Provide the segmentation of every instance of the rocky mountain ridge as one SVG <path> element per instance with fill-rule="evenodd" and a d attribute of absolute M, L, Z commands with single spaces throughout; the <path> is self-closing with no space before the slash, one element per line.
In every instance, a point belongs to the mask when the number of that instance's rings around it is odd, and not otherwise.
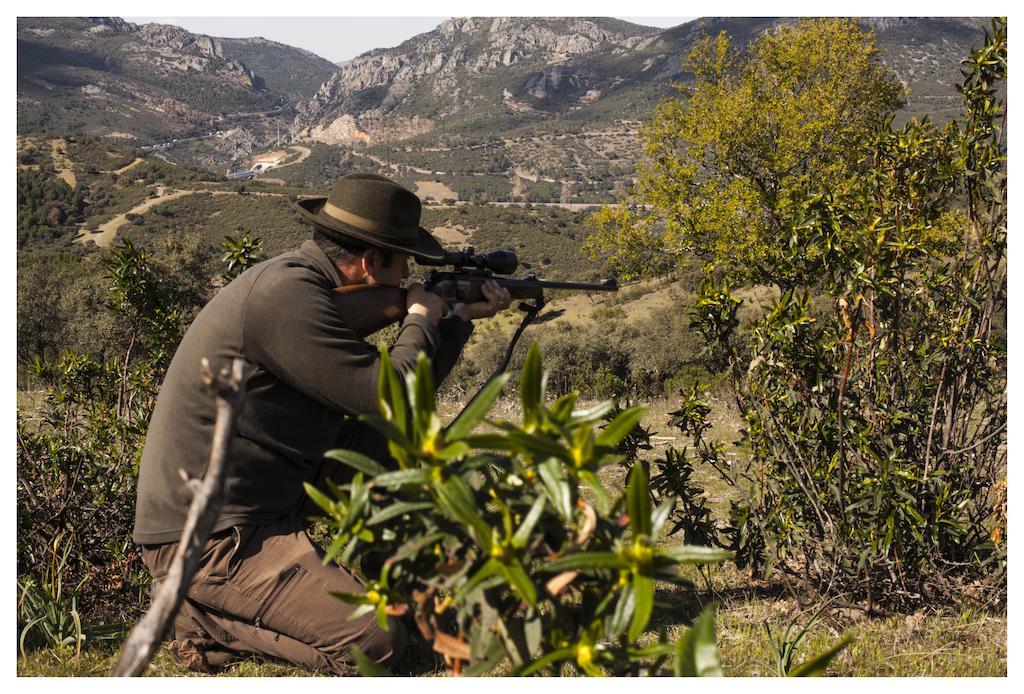
<path fill-rule="evenodd" d="M 119 18 L 18 18 L 18 123 L 20 132 L 42 129 L 81 130 L 95 134 L 145 140 L 206 125 L 223 113 L 262 111 L 311 95 L 317 85 L 333 71 L 334 65 L 305 51 L 255 38 L 243 42 L 191 33 L 178 26 L 158 24 L 137 25 Z M 292 81 L 293 73 L 315 80 L 303 88 L 301 79 Z"/>
<path fill-rule="evenodd" d="M 708 18 L 663 30 L 602 18 L 454 18 L 391 49 L 377 49 L 359 56 L 333 74 L 308 101 L 298 104 L 291 130 L 293 137 L 343 145 L 389 142 L 478 121 L 499 129 L 552 118 L 579 117 L 578 111 L 593 111 L 597 119 L 606 119 L 612 103 L 651 106 L 668 92 L 668 81 L 687 81 L 681 62 L 700 33 L 726 32 L 741 46 L 781 23 L 795 20 L 782 18 Z M 980 39 L 985 20 L 966 18 L 885 18 L 859 20 L 875 33 L 883 58 L 912 91 L 909 112 L 929 113 L 954 107 L 958 100 L 955 90 L 959 62 Z"/>

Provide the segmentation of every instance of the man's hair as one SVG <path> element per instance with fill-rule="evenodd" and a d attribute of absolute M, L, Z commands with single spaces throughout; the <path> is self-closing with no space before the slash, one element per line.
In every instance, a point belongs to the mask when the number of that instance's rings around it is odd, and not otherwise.
<path fill-rule="evenodd" d="M 341 240 L 327 234 L 318 227 L 314 229 L 313 239 L 316 244 L 328 257 L 334 263 L 347 264 L 360 255 L 368 248 L 373 246 L 361 244 L 347 240 Z M 392 251 L 385 249 L 377 248 L 384 266 L 390 266 L 392 259 Z"/>

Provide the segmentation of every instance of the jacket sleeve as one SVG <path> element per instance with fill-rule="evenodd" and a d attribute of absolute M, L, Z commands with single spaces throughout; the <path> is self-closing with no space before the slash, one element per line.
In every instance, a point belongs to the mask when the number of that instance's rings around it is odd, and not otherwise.
<path fill-rule="evenodd" d="M 456 363 L 465 345 L 473 331 L 474 325 L 455 316 L 451 316 L 441 320 L 439 326 L 441 339 L 433 358 L 433 366 L 435 385 L 439 388 Z"/>
<path fill-rule="evenodd" d="M 308 268 L 292 267 L 285 272 L 265 272 L 255 281 L 243 308 L 241 341 L 243 353 L 288 385 L 331 408 L 350 415 L 378 414 L 377 389 L 380 361 L 377 351 L 348 328 L 335 306 L 328 280 Z M 440 330 L 422 316 L 406 316 L 390 354 L 394 365 L 403 374 L 414 370 L 420 350 L 432 358 L 442 341 Z"/>

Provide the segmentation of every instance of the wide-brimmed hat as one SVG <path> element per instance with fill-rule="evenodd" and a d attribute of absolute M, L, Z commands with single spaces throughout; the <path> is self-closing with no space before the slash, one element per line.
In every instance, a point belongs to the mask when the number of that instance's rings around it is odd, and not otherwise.
<path fill-rule="evenodd" d="M 428 231 L 420 226 L 421 202 L 414 193 L 385 177 L 367 173 L 354 173 L 342 177 L 334 186 L 326 198 L 314 198 L 299 200 L 296 204 L 303 218 L 320 227 L 324 233 L 342 240 L 409 254 L 418 259 L 441 260 L 444 256 L 444 249 Z"/>

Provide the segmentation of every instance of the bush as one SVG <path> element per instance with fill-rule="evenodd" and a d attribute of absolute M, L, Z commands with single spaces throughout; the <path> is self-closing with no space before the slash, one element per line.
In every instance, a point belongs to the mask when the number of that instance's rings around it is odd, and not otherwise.
<path fill-rule="evenodd" d="M 593 430 L 612 406 L 608 402 L 583 412 L 573 412 L 576 394 L 565 395 L 546 408 L 539 350 L 532 346 L 520 380 L 523 424 L 499 423 L 498 434 L 472 435 L 509 377 L 499 376 L 445 429 L 435 413 L 429 361 L 423 356 L 406 389 L 392 368 L 386 350 L 381 350 L 380 416 L 364 420 L 387 437 L 397 470 L 348 450 L 328 454 L 358 470 L 351 484 L 334 487 L 332 498 L 307 485 L 307 491 L 327 515 L 334 537 L 326 556 L 347 564 L 358 556 L 366 576 L 365 593 L 337 597 L 360 606 L 355 614 L 375 613 L 380 627 L 387 629 L 387 616 L 411 612 L 419 629 L 456 673 L 485 674 L 507 660 L 517 675 L 544 672 L 565 662 L 584 675 L 659 673 L 669 657 L 678 652 L 677 675 L 685 671 L 685 638 L 674 647 L 661 632 L 654 643 L 638 644 L 653 611 L 656 579 L 691 587 L 676 567 L 719 561 L 728 553 L 693 546 L 656 544 L 675 500 L 667 500 L 653 510 L 642 466 L 633 468 L 627 493 L 614 501 L 597 479 L 597 470 L 620 459 L 614 451 L 643 415 L 643 407 L 623 411 L 598 434 Z M 455 634 L 444 631 L 448 614 L 454 618 Z M 593 503 L 580 494 L 580 484 L 589 490 Z"/>
<path fill-rule="evenodd" d="M 729 532 L 738 561 L 764 572 L 776 566 L 787 580 L 866 601 L 869 611 L 877 604 L 904 606 L 962 601 L 967 594 L 986 605 L 1003 605 L 1006 595 L 1006 345 L 992 325 L 1006 307 L 1006 155 L 997 90 L 1006 73 L 1006 22 L 996 21 L 988 44 L 966 60 L 964 92 L 967 117 L 940 130 L 927 121 L 911 122 L 897 132 L 887 122 L 862 144 L 861 159 L 875 163 L 868 173 L 845 183 L 842 190 L 793 197 L 786 207 L 791 240 L 779 263 L 789 285 L 753 326 L 749 368 L 741 368 L 733 344 L 735 298 L 711 282 L 700 292 L 701 330 L 722 358 L 729 359 L 752 459 L 748 470 L 732 470 L 715 462 L 714 446 L 695 451 L 744 494 L 732 507 Z M 935 234 L 952 218 L 964 221 L 956 254 L 948 256 L 948 241 Z M 816 309 L 812 291 L 820 291 L 834 303 L 828 314 Z"/>
<path fill-rule="evenodd" d="M 27 631 L 26 647 L 51 641 L 54 646 L 66 641 L 68 623 L 73 622 L 80 635 L 98 637 L 102 623 L 117 626 L 134 618 L 145 602 L 150 578 L 129 537 L 133 523 L 137 467 L 149 420 L 166 366 L 194 310 L 205 298 L 209 278 L 187 249 L 168 247 L 169 269 L 160 266 L 145 252 L 124 241 L 103 257 L 109 291 L 105 298 L 107 310 L 121 338 L 106 343 L 103 358 L 67 351 L 49 361 L 37 353 L 29 366 L 35 378 L 48 385 L 43 401 L 32 416 L 19 410 L 17 435 L 18 527 L 19 628 Z"/>

